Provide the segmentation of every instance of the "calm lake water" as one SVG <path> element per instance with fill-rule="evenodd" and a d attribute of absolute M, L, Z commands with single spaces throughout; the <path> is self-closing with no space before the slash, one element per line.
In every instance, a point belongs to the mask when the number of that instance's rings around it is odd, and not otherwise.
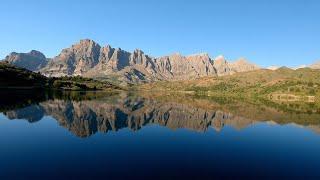
<path fill-rule="evenodd" d="M 313 105 L 303 104 L 283 104 L 277 105 L 269 102 L 257 103 L 246 103 L 226 98 L 196 97 L 179 95 L 117 94 L 95 93 L 50 93 L 24 92 L 2 92 L 0 107 L 0 179 L 155 179 L 205 179 L 226 178 L 237 179 L 241 178 L 292 179 L 320 179 L 320 115 Z"/>

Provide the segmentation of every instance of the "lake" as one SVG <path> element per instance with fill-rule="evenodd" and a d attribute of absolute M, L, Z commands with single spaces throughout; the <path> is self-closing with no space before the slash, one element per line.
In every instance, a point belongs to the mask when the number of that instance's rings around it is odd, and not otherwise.
<path fill-rule="evenodd" d="M 0 179 L 136 179 L 237 179 L 242 178 L 251 179 L 320 179 L 320 112 L 311 104 L 292 104 L 269 102 L 246 102 L 224 97 L 204 97 L 174 94 L 122 93 L 76 92 L 59 92 L 12 91 L 8 92 L 0 92 L 1 97 L 0 108 Z"/>

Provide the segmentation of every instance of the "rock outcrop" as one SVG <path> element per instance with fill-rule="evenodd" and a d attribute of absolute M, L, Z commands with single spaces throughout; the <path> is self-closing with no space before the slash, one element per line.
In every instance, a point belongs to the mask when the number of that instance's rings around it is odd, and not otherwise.
<path fill-rule="evenodd" d="M 19 53 L 13 52 L 8 55 L 4 60 L 6 62 L 15 66 L 27 69 L 31 71 L 37 71 L 44 67 L 47 63 L 48 61 L 45 56 L 45 55 L 38 51 L 34 50 L 33 50 L 28 53 Z"/>
<path fill-rule="evenodd" d="M 100 53 L 100 45 L 91 40 L 81 40 L 80 43 L 76 44 L 69 48 L 63 49 L 61 53 L 50 61 L 47 66 L 42 69 L 41 73 L 47 76 L 52 76 L 56 77 L 63 76 L 73 76 L 82 75 L 92 68 L 98 64 L 99 57 Z"/>
<path fill-rule="evenodd" d="M 254 64 L 249 62 L 245 59 L 244 58 L 240 58 L 240 59 L 234 62 L 230 63 L 229 67 L 230 67 L 231 72 L 235 73 L 238 72 L 243 72 L 252 71 L 260 69 L 257 65 Z"/>
<path fill-rule="evenodd" d="M 220 76 L 233 74 L 232 73 L 230 69 L 229 64 L 223 55 L 219 55 L 221 56 L 217 56 L 214 61 L 214 67 L 215 67 L 217 71 L 217 75 Z"/>
<path fill-rule="evenodd" d="M 261 69 L 258 66 L 250 62 L 243 58 L 241 58 L 233 62 L 228 62 L 225 58 L 225 57 L 221 55 L 217 57 L 216 56 L 214 63 L 214 67 L 216 68 L 218 76 L 230 75 L 236 73 L 240 72 L 244 72 L 256 70 Z"/>
<path fill-rule="evenodd" d="M 192 79 L 205 76 L 215 76 L 216 74 L 216 70 L 213 65 L 213 63 L 208 54 L 199 54 L 188 56 L 183 56 L 178 53 L 176 53 L 169 56 L 159 57 L 161 58 L 156 58 L 154 61 L 156 65 L 156 69 L 157 71 L 161 76 L 164 80 L 183 80 Z"/>

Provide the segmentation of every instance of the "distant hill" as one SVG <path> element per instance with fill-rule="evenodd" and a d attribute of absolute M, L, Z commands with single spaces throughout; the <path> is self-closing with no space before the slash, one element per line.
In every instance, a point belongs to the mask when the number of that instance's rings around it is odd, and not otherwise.
<path fill-rule="evenodd" d="M 270 66 L 265 69 L 273 70 L 276 70 L 280 68 L 281 67 L 275 66 Z"/>
<path fill-rule="evenodd" d="M 221 76 L 233 74 L 237 72 L 244 72 L 259 69 L 259 67 L 243 59 L 235 62 L 229 62 L 222 55 L 212 59 L 207 53 L 196 54 L 188 56 L 184 56 L 178 53 L 166 56 L 155 58 L 145 54 L 144 52 L 138 49 L 131 53 L 118 48 L 113 48 L 109 45 L 103 47 L 92 40 L 88 39 L 84 39 L 68 48 L 62 50 L 61 53 L 52 59 L 46 59 L 42 53 L 35 51 L 28 53 L 12 53 L 5 58 L 8 63 L 34 71 L 39 71 L 44 75 L 48 77 L 75 76 L 80 76 L 94 78 L 103 78 L 114 79 L 119 81 L 132 83 L 147 82 L 151 82 L 159 80 L 182 80 L 195 79 L 200 77 L 215 76 Z"/>
<path fill-rule="evenodd" d="M 320 61 L 318 61 L 314 63 L 309 66 L 310 68 L 315 69 L 320 69 Z"/>
<path fill-rule="evenodd" d="M 300 65 L 295 67 L 291 67 L 281 66 L 283 67 L 290 68 L 288 69 L 296 70 L 306 68 L 316 69 L 320 69 L 320 61 L 319 61 L 317 62 L 316 62 L 310 65 Z M 274 66 L 270 66 L 265 69 L 273 70 L 276 70 L 282 67 Z"/>
<path fill-rule="evenodd" d="M 48 60 L 43 53 L 40 52 L 35 50 L 33 50 L 28 53 L 19 53 L 13 52 L 8 55 L 4 60 L 6 62 L 15 66 L 27 69 L 31 71 L 37 71 L 46 66 L 48 62 Z"/>

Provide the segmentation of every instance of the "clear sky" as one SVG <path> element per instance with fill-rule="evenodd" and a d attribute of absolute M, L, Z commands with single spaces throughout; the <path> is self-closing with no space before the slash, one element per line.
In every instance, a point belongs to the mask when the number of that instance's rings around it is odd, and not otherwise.
<path fill-rule="evenodd" d="M 20 52 L 27 52 L 33 49 L 40 50 L 48 57 L 52 57 L 58 54 L 62 48 L 66 48 L 84 38 L 90 38 L 102 45 L 109 44 L 114 47 L 118 47 L 130 51 L 138 48 L 155 57 L 178 52 L 186 55 L 201 52 L 207 52 L 213 57 L 222 54 L 229 59 L 244 57 L 262 66 L 279 65 L 296 66 L 302 64 L 309 64 L 320 59 L 320 0 L 314 0 L 171 0 L 86 0 L 2 0 L 0 4 L 0 59 L 4 58 L 7 54 L 13 51 Z"/>

